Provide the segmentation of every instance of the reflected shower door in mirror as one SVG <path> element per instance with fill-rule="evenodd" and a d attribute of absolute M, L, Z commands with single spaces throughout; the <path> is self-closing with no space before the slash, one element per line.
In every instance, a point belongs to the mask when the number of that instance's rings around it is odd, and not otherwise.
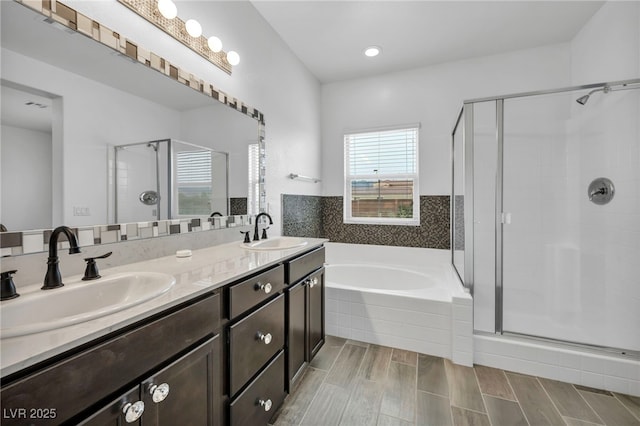
<path fill-rule="evenodd" d="M 250 188 L 249 151 L 251 145 L 261 144 L 259 166 L 254 167 L 264 177 L 263 117 L 259 112 L 222 93 L 216 97 L 202 93 L 118 52 L 91 38 L 56 24 L 47 23 L 44 16 L 16 2 L 3 0 L 0 5 L 2 55 L 1 74 L 3 86 L 28 88 L 28 92 L 51 94 L 54 110 L 51 152 L 45 155 L 50 161 L 50 168 L 30 163 L 37 153 L 14 157 L 10 151 L 2 152 L 2 162 L 13 165 L 38 181 L 50 184 L 51 205 L 35 207 L 23 196 L 17 197 L 14 191 L 37 193 L 25 190 L 26 181 L 3 179 L 0 205 L 14 207 L 24 215 L 29 211 L 48 212 L 45 218 L 35 218 L 28 222 L 9 221 L 3 212 L 0 221 L 12 231 L 49 228 L 59 225 L 78 226 L 99 225 L 116 223 L 113 199 L 115 190 L 109 173 L 113 165 L 104 160 L 113 156 L 113 146 L 164 139 L 184 140 L 215 151 L 228 153 L 228 189 L 226 205 L 237 206 L 230 210 L 211 206 L 223 214 L 255 214 L 261 207 L 257 204 L 265 197 L 255 197 L 255 206 L 247 207 Z M 1 113 L 3 122 L 12 109 L 3 104 Z M 13 187 L 5 191 L 5 183 Z M 48 203 L 42 195 L 38 200 Z"/>
<path fill-rule="evenodd" d="M 215 212 L 225 216 L 229 214 L 228 203 L 228 154 L 185 142 L 167 139 L 133 144 L 114 146 L 113 170 L 115 194 L 114 198 L 115 222 L 121 223 L 182 218 L 187 217 L 208 217 Z"/>

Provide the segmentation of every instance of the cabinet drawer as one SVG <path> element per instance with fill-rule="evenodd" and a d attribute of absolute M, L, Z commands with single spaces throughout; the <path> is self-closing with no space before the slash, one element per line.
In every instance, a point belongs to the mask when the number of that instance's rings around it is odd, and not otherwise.
<path fill-rule="evenodd" d="M 151 369 L 187 348 L 213 332 L 220 322 L 220 295 L 214 295 L 85 350 L 33 374 L 3 387 L 1 394 L 1 402 L 4 409 L 36 409 L 45 407 L 56 410 L 56 418 L 49 423 L 45 421 L 38 424 L 59 424 L 69 419 L 144 374 Z M 20 419 L 3 419 L 3 424 L 23 424 Z"/>
<path fill-rule="evenodd" d="M 284 267 L 281 265 L 276 268 L 270 270 L 230 287 L 229 292 L 229 314 L 232 319 L 284 289 Z"/>
<path fill-rule="evenodd" d="M 283 348 L 285 339 L 285 309 L 284 293 L 280 296 L 242 320 L 230 327 L 229 338 L 230 390 L 230 397 L 243 387 L 276 352 Z"/>
<path fill-rule="evenodd" d="M 269 420 L 275 413 L 282 403 L 286 395 L 285 390 L 285 378 L 284 374 L 285 362 L 284 350 L 278 355 L 256 379 L 231 403 L 230 410 L 230 424 L 233 426 L 242 426 L 247 425 L 252 426 L 267 425 Z"/>
<path fill-rule="evenodd" d="M 289 284 L 293 284 L 306 276 L 310 273 L 323 266 L 325 261 L 325 249 L 323 246 L 290 261 L 286 263 L 286 282 Z"/>

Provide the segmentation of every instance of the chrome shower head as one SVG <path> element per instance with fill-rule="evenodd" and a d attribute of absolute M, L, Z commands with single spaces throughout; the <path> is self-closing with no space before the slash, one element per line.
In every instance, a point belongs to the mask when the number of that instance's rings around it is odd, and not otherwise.
<path fill-rule="evenodd" d="M 576 102 L 582 105 L 585 105 L 589 99 L 592 94 L 599 91 L 603 91 L 604 93 L 608 93 L 612 90 L 611 89 L 608 85 L 603 86 L 603 87 L 592 90 L 587 94 L 577 99 L 576 98 Z"/>
<path fill-rule="evenodd" d="M 589 94 L 588 94 L 576 99 L 576 102 L 582 105 L 585 105 L 588 100 L 590 96 Z"/>

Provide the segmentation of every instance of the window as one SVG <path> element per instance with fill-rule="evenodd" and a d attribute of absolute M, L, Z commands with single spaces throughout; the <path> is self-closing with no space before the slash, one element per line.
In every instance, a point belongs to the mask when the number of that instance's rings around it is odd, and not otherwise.
<path fill-rule="evenodd" d="M 402 225 L 419 225 L 418 155 L 418 136 L 419 124 L 400 128 L 389 128 L 378 130 L 349 133 L 344 135 L 345 169 L 344 218 L 345 223 L 391 224 Z"/>
<path fill-rule="evenodd" d="M 248 215 L 257 215 L 259 212 L 260 173 L 260 147 L 258 143 L 254 144 L 249 144 L 248 149 Z"/>
<path fill-rule="evenodd" d="M 202 151 L 190 151 L 178 152 L 176 155 L 176 176 L 178 203 L 178 215 L 185 215 L 189 216 L 200 215 L 210 215 L 212 207 L 211 205 L 212 191 L 212 152 L 204 150 Z"/>

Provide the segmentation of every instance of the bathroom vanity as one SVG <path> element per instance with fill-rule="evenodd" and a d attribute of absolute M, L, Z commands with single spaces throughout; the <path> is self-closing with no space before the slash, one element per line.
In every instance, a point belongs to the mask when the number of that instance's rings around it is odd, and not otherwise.
<path fill-rule="evenodd" d="M 132 309 L 59 330 L 3 339 L 2 344 L 10 359 L 4 362 L 1 395 L 3 425 L 79 424 L 86 425 L 158 424 L 203 425 L 265 425 L 283 402 L 293 383 L 324 342 L 324 240 L 305 239 L 305 245 L 291 249 L 254 251 L 233 243 L 195 251 L 189 260 L 168 257 L 112 269 L 117 271 L 144 269 L 173 273 L 177 285 L 164 295 Z M 11 364 L 22 350 L 25 359 Z"/>

